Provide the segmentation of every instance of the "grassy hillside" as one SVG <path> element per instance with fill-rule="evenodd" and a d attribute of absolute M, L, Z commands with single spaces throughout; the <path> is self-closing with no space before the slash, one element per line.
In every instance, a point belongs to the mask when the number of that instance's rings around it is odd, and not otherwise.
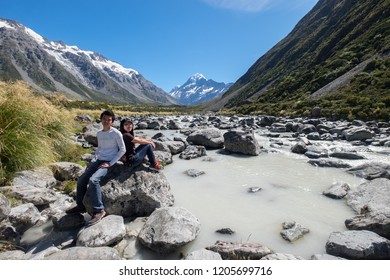
<path fill-rule="evenodd" d="M 297 115 L 310 113 L 313 106 L 320 106 L 322 110 L 322 115 L 343 118 L 355 118 L 388 120 L 388 102 L 390 77 L 389 66 L 390 42 L 390 2 L 386 0 L 320 0 L 317 4 L 296 26 L 290 34 L 276 45 L 256 62 L 223 96 L 227 110 L 243 113 L 264 113 L 278 115 Z M 337 86 L 329 86 L 337 80 Z M 360 65 L 361 69 L 355 70 Z M 325 90 L 326 85 L 329 89 Z"/>

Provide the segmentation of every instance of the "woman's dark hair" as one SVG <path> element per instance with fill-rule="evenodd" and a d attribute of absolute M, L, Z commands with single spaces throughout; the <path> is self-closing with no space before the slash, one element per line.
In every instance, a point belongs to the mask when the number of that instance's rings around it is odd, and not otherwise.
<path fill-rule="evenodd" d="M 124 124 L 127 122 L 131 122 L 133 125 L 132 129 L 129 133 L 134 136 L 134 126 L 133 121 L 129 118 L 125 118 L 121 120 L 120 125 L 120 131 L 123 135 L 123 133 L 128 133 L 124 128 Z"/>
<path fill-rule="evenodd" d="M 113 123 L 115 119 L 115 115 L 112 110 L 106 110 L 102 112 L 100 116 L 100 119 L 102 119 L 104 115 L 111 116 Z"/>

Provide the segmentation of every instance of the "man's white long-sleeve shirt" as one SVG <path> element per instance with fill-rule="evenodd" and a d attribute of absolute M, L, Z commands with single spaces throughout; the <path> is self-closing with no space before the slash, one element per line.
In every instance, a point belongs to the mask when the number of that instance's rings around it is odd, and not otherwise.
<path fill-rule="evenodd" d="M 101 130 L 97 132 L 98 147 L 96 151 L 95 157 L 96 159 L 109 162 L 110 166 L 114 164 L 125 154 L 126 150 L 122 134 L 120 131 L 115 128 L 111 127 L 110 130 L 106 131 Z"/>

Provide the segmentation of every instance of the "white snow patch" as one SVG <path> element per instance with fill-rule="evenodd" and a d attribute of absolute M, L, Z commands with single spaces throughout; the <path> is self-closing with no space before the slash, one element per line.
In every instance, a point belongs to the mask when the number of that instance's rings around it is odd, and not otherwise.
<path fill-rule="evenodd" d="M 0 28 L 2 28 L 5 27 L 3 28 L 16 29 L 14 27 L 10 25 L 6 22 L 0 20 Z"/>
<path fill-rule="evenodd" d="M 41 44 L 45 42 L 44 38 L 43 37 L 32 30 L 26 27 L 25 28 L 25 32 L 30 36 L 36 41 Z"/>

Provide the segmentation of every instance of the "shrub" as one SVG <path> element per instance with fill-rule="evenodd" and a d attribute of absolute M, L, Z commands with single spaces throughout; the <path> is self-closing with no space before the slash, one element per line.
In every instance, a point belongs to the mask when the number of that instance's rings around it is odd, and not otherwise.
<path fill-rule="evenodd" d="M 30 169 L 56 161 L 60 157 L 59 150 L 67 145 L 71 129 L 72 119 L 67 111 L 59 109 L 42 96 L 34 95 L 32 89 L 22 82 L 8 83 L 0 82 L 0 175 L 2 174 L 3 179 L 10 179 L 15 172 Z"/>

